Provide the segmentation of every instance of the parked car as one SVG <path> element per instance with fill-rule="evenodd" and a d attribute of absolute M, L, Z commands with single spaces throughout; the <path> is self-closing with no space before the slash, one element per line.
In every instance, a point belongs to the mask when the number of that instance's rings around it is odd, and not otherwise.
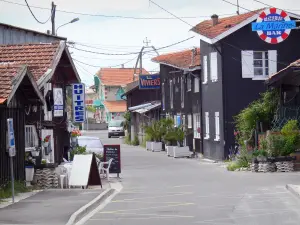
<path fill-rule="evenodd" d="M 111 120 L 108 125 L 108 138 L 110 138 L 114 136 L 115 137 L 125 136 L 124 127 L 124 121 L 122 120 Z"/>
<path fill-rule="evenodd" d="M 103 155 L 103 153 L 104 149 L 103 144 L 99 138 L 97 137 L 83 136 L 79 136 L 77 139 L 77 141 L 78 145 L 82 147 L 86 147 L 86 151 L 91 153 L 95 153 L 97 156 L 101 158 Z"/>

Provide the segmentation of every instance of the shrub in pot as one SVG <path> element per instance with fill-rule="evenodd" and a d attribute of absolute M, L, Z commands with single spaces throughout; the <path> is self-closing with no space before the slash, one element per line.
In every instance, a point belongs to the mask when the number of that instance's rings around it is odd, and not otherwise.
<path fill-rule="evenodd" d="M 152 144 L 153 141 L 154 143 L 154 134 L 155 136 L 154 131 L 152 125 L 148 125 L 150 126 L 144 126 L 144 130 L 148 140 L 146 142 L 146 150 L 151 150 Z"/>
<path fill-rule="evenodd" d="M 173 148 L 174 153 L 174 157 L 185 157 L 190 156 L 189 146 L 184 146 L 184 141 L 186 134 L 185 130 L 183 126 L 181 126 L 176 128 L 175 127 L 175 132 L 176 136 L 177 146 Z"/>
<path fill-rule="evenodd" d="M 173 150 L 174 146 L 178 145 L 177 144 L 176 135 L 174 128 L 172 129 L 174 130 L 169 130 L 164 136 L 164 140 L 166 144 L 166 148 L 167 154 L 168 156 L 172 156 L 174 155 Z"/>

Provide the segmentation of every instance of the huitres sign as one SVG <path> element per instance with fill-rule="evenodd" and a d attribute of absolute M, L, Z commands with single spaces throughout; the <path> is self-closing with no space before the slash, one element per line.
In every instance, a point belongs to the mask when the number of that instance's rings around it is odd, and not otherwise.
<path fill-rule="evenodd" d="M 85 120 L 85 85 L 82 83 L 72 84 L 73 105 L 73 121 L 76 122 L 84 122 Z"/>
<path fill-rule="evenodd" d="M 285 40 L 289 35 L 291 31 L 291 30 L 296 28 L 296 21 L 290 19 L 289 15 L 284 11 L 279 9 L 274 8 L 271 8 L 264 10 L 259 16 L 256 22 L 252 23 L 252 31 L 256 31 L 261 39 L 268 43 L 273 44 L 277 44 Z"/>
<path fill-rule="evenodd" d="M 160 75 L 158 74 L 154 74 L 150 75 L 140 75 L 139 78 L 139 89 L 159 89 L 160 87 Z"/>

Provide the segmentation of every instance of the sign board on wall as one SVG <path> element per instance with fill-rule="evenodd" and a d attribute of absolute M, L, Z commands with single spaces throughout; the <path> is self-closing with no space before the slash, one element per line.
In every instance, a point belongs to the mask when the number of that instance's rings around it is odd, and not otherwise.
<path fill-rule="evenodd" d="M 158 74 L 154 74 L 150 75 L 140 75 L 139 78 L 139 89 L 159 89 L 160 87 L 160 75 Z"/>
<path fill-rule="evenodd" d="M 62 88 L 53 88 L 53 92 L 54 106 L 54 117 L 63 117 L 64 112 L 63 97 L 63 93 Z"/>
<path fill-rule="evenodd" d="M 256 22 L 252 23 L 252 31 L 256 31 L 261 39 L 268 43 L 273 44 L 277 44 L 285 40 L 289 35 L 291 31 L 291 29 L 295 29 L 296 27 L 296 21 L 291 20 L 288 14 L 284 11 L 279 9 L 274 8 L 270 8 L 265 10 L 264 10 L 259 16 Z"/>
<path fill-rule="evenodd" d="M 11 118 L 7 119 L 7 127 L 8 143 L 8 148 L 9 156 L 11 157 L 15 156 L 16 152 L 15 151 L 15 140 L 13 124 L 13 120 L 14 119 Z"/>
<path fill-rule="evenodd" d="M 72 84 L 73 105 L 73 121 L 81 123 L 84 122 L 86 117 L 85 112 L 85 85 L 82 83 Z"/>

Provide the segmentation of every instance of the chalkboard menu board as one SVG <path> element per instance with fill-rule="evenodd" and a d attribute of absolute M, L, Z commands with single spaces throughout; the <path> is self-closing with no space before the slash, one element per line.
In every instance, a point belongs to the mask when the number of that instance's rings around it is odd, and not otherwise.
<path fill-rule="evenodd" d="M 112 158 L 113 160 L 111 164 L 109 172 L 112 173 L 117 173 L 117 174 L 121 173 L 121 160 L 120 145 L 104 145 L 104 161 L 106 162 L 110 160 Z"/>

